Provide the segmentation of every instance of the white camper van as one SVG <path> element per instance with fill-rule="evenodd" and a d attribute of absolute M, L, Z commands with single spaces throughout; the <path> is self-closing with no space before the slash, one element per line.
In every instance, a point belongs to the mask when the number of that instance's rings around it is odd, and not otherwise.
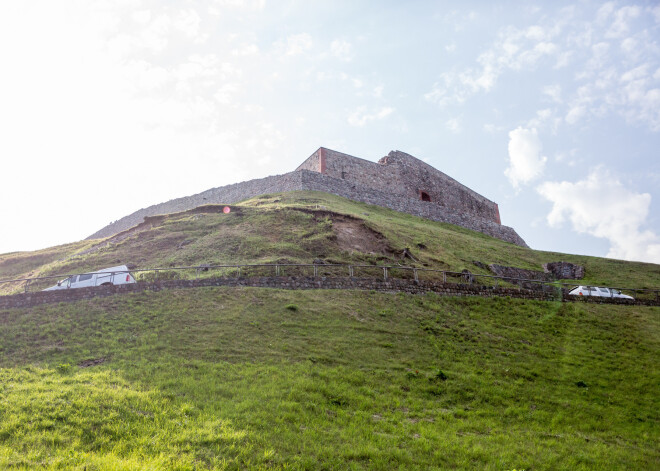
<path fill-rule="evenodd" d="M 97 286 L 108 285 L 118 285 L 132 283 L 136 282 L 126 265 L 121 265 L 100 270 L 96 272 L 85 273 L 72 276 L 58 282 L 57 285 L 48 288 L 43 291 Z"/>

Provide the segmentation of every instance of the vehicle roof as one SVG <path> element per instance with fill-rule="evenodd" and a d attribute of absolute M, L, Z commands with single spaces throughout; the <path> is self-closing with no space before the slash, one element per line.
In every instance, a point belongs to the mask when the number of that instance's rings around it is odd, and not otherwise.
<path fill-rule="evenodd" d="M 119 266 L 111 267 L 95 271 L 96 272 L 88 272 L 90 273 L 101 272 L 105 272 L 124 271 L 128 271 L 128 267 L 125 265 L 121 265 Z"/>

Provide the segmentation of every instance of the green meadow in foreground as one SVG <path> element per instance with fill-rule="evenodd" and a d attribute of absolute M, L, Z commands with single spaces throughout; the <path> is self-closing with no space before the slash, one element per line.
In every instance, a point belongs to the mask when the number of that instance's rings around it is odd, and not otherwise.
<path fill-rule="evenodd" d="M 265 289 L 200 288 L 128 295 L 73 303 L 0 311 L 0 469 L 154 470 L 259 469 L 444 469 L 527 470 L 658 469 L 660 433 L 660 308 L 539 302 L 511 299 L 449 298 L 350 291 L 289 291 Z"/>

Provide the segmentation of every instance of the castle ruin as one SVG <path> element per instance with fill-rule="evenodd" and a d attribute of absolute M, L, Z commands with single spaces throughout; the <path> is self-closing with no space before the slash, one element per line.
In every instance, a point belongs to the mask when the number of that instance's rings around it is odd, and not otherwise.
<path fill-rule="evenodd" d="M 389 208 L 432 220 L 449 223 L 486 234 L 520 246 L 527 247 L 526 243 L 512 228 L 501 225 L 498 205 L 417 158 L 400 151 L 392 151 L 376 163 L 321 147 L 292 172 L 211 189 L 195 195 L 176 199 L 141 209 L 109 225 L 92 235 L 88 239 L 108 237 L 143 222 L 145 217 L 188 210 L 204 204 L 230 204 L 264 194 L 305 190 L 319 191 L 334 194 L 357 201 Z"/>

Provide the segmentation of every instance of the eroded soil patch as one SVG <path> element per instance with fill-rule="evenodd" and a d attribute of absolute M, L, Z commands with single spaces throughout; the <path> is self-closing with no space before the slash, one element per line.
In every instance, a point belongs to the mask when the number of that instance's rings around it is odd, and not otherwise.
<path fill-rule="evenodd" d="M 387 239 L 384 235 L 367 226 L 363 220 L 352 216 L 323 210 L 309 210 L 302 208 L 296 208 L 296 209 L 313 215 L 316 221 L 327 219 L 332 220 L 332 229 L 336 237 L 336 241 L 340 249 L 346 251 L 355 251 L 368 254 L 381 254 L 390 256 L 395 254 L 395 251 L 391 248 Z"/>
<path fill-rule="evenodd" d="M 103 363 L 107 360 L 106 359 L 105 357 L 100 357 L 100 358 L 84 360 L 77 365 L 81 368 L 86 368 L 98 365 Z"/>

